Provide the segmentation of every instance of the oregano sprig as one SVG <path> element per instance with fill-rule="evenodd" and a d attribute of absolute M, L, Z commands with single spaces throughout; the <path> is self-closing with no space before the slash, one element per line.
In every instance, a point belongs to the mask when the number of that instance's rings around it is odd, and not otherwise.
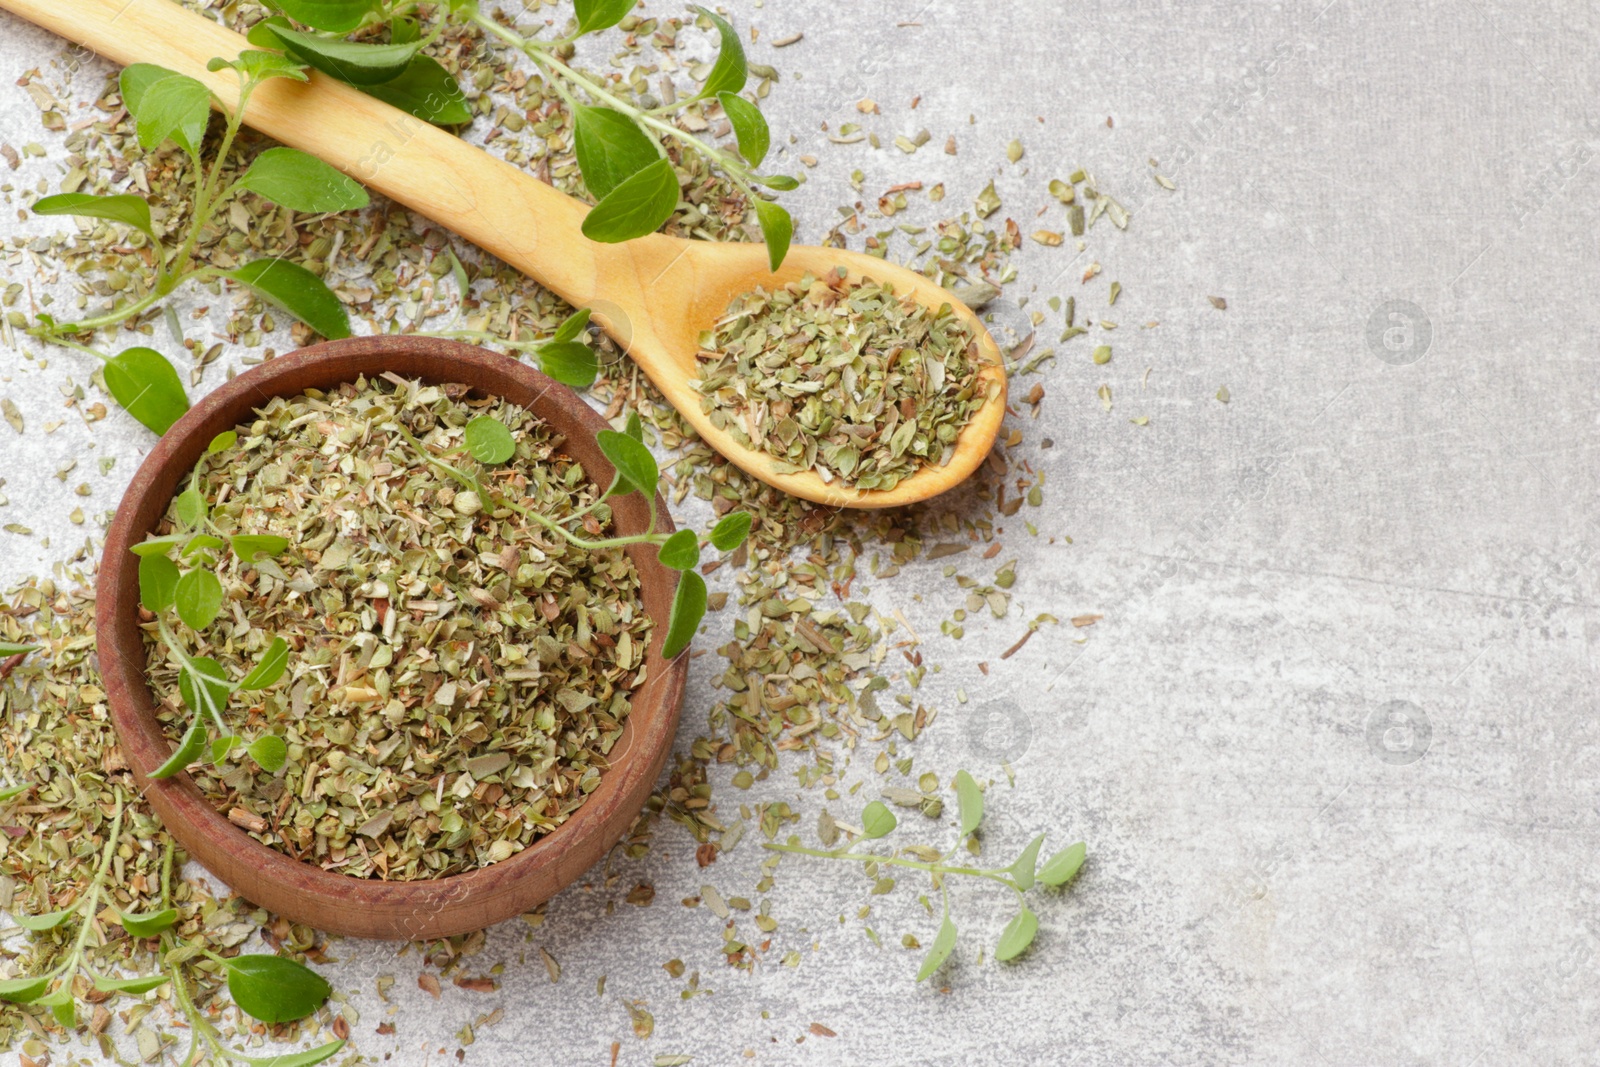
<path fill-rule="evenodd" d="M 1080 841 L 1052 855 L 1040 867 L 1038 858 L 1047 835 L 1039 834 L 1005 867 L 982 868 L 950 862 L 957 851 L 982 825 L 985 798 L 975 779 L 964 769 L 955 775 L 954 788 L 957 797 L 959 840 L 948 852 L 924 845 L 903 845 L 886 854 L 859 847 L 885 837 L 898 826 L 893 812 L 880 801 L 872 801 L 862 810 L 860 831 L 840 846 L 829 849 L 805 848 L 793 834 L 786 843 L 767 843 L 763 846 L 772 851 L 861 863 L 880 886 L 894 881 L 880 879 L 879 872 L 884 866 L 926 871 L 941 894 L 942 915 L 939 929 L 918 970 L 917 981 L 926 980 L 945 963 L 957 943 L 958 930 L 950 914 L 948 877 L 963 876 L 999 883 L 1014 891 L 1018 910 L 1003 929 L 994 947 L 995 959 L 1005 962 L 1020 956 L 1037 937 L 1038 917 L 1027 904 L 1026 894 L 1037 886 L 1062 887 L 1075 878 L 1086 857 L 1086 845 Z"/>
<path fill-rule="evenodd" d="M 234 59 L 213 58 L 207 65 L 211 71 L 234 70 L 240 82 L 237 106 L 227 110 L 222 137 L 208 167 L 201 150 L 213 107 L 223 104 L 201 81 L 152 64 L 133 64 L 120 73 L 119 88 L 141 145 L 149 151 L 171 144 L 185 156 L 194 182 L 187 228 L 179 235 L 163 234 L 155 225 L 149 203 L 139 195 L 70 193 L 42 198 L 32 206 L 36 214 L 97 218 L 134 228 L 150 240 L 153 261 L 139 295 L 102 314 L 66 324 L 41 313 L 31 335 L 102 359 L 106 386 L 120 405 L 152 431 L 163 434 L 190 406 L 187 395 L 171 363 L 155 349 L 134 346 L 110 358 L 80 339 L 145 314 L 186 282 L 216 278 L 240 283 L 329 339 L 350 336 L 349 319 L 340 301 L 318 276 L 282 258 L 262 257 L 232 269 L 196 264 L 195 253 L 201 234 L 235 195 L 248 191 L 292 210 L 317 213 L 355 209 L 369 203 L 365 189 L 316 157 L 283 146 L 262 152 L 238 178 L 225 180 L 225 168 L 252 94 L 261 83 L 277 77 L 305 81 L 305 64 L 275 52 L 246 50 Z"/>

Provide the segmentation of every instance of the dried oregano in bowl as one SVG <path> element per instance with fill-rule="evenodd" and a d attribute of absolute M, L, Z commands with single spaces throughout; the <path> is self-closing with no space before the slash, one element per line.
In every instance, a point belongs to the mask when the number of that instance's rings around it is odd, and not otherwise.
<path fill-rule="evenodd" d="M 585 511 L 577 530 L 590 540 L 607 537 L 610 509 L 556 435 L 535 416 L 502 400 L 469 397 L 465 386 L 427 385 L 389 376 L 271 401 L 199 464 L 157 535 L 180 529 L 190 545 L 198 507 L 211 534 L 223 606 L 212 621 L 176 644 L 158 619 L 145 624 L 149 678 L 170 737 L 181 739 L 197 701 L 181 664 L 207 660 L 226 678 L 248 678 L 278 656 L 283 674 L 264 689 L 241 683 L 213 719 L 220 737 L 190 772 L 203 794 L 253 837 L 296 858 L 352 876 L 404 880 L 438 877 L 502 861 L 565 820 L 597 784 L 642 676 L 651 623 L 638 602 L 639 577 L 621 546 L 580 547 L 522 513 L 532 509 L 557 522 Z M 451 474 L 474 467 L 474 489 Z"/>
<path fill-rule="evenodd" d="M 948 464 L 961 431 L 989 398 L 972 329 L 948 304 L 935 311 L 867 277 L 851 283 L 841 268 L 819 279 L 809 275 L 769 293 L 761 288 L 736 298 L 727 311 L 700 339 L 702 365 L 698 382 L 703 412 L 738 441 L 776 457 L 786 474 L 815 468 L 824 481 L 838 480 L 857 489 L 889 490 L 924 466 Z"/>

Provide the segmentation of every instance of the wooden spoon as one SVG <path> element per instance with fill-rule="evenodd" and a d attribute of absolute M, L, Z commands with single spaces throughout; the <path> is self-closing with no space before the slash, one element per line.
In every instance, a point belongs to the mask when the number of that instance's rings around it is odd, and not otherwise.
<path fill-rule="evenodd" d="M 685 240 L 657 234 L 619 244 L 590 242 L 579 229 L 589 207 L 489 153 L 315 70 L 306 84 L 276 78 L 255 89 L 245 116 L 246 123 L 282 143 L 318 156 L 369 187 L 447 227 L 530 276 L 574 306 L 592 308 L 595 321 L 617 340 L 709 444 L 753 476 L 792 494 L 826 505 L 871 508 L 905 505 L 934 496 L 964 480 L 988 455 L 1005 410 L 1005 375 L 999 350 L 974 312 L 920 274 L 863 254 L 829 248 L 792 247 L 778 273 L 771 273 L 764 245 Z M 816 472 L 781 473 L 767 454 L 743 446 L 708 420 L 695 387 L 697 336 L 723 314 L 734 296 L 843 266 L 852 280 L 868 276 L 934 309 L 948 303 L 975 328 L 985 378 L 999 387 L 963 431 L 948 465 L 924 467 L 889 491 L 863 491 L 824 481 Z M 122 64 L 151 62 L 200 80 L 231 108 L 237 102 L 237 81 L 232 71 L 208 72 L 205 64 L 213 57 L 233 58 L 250 44 L 243 37 L 169 0 L 0 0 L 2 7 Z"/>

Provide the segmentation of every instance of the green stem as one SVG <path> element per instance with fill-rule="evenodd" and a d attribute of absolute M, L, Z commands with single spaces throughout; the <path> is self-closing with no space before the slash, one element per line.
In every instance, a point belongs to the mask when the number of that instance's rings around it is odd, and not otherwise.
<path fill-rule="evenodd" d="M 214 683 L 223 686 L 231 692 L 237 690 L 237 685 L 225 679 L 217 678 L 201 673 L 167 626 L 165 621 L 161 619 L 158 623 L 160 637 L 168 648 L 179 660 L 183 671 L 189 675 L 196 692 L 200 696 L 213 723 L 222 735 L 227 736 L 230 732 L 223 722 L 217 709 L 210 707 L 208 684 Z"/>
<path fill-rule="evenodd" d="M 854 853 L 846 850 L 824 850 L 770 842 L 763 844 L 765 848 L 774 851 L 812 856 L 822 858 L 869 862 L 920 870 L 935 874 L 972 876 L 998 882 L 1020 892 L 1020 887 L 1001 870 L 988 870 L 903 859 L 898 856 L 885 857 L 868 853 Z"/>
<path fill-rule="evenodd" d="M 60 341 L 61 335 L 95 331 L 104 327 L 117 324 L 142 312 L 167 295 L 158 284 L 144 297 L 99 316 L 68 324 L 60 324 L 46 329 L 31 331 L 36 336 L 52 341 Z"/>
<path fill-rule="evenodd" d="M 124 799 L 118 789 L 114 817 L 101 860 L 84 902 L 77 906 L 81 916 L 80 928 L 72 949 L 62 964 L 51 973 L 52 978 L 64 973 L 69 975 L 77 970 L 89 937 L 93 931 L 100 897 L 119 839 L 124 810 Z"/>

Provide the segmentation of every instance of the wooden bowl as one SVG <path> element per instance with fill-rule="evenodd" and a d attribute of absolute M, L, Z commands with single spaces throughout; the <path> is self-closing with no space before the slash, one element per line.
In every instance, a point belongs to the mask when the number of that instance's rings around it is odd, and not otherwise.
<path fill-rule="evenodd" d="M 110 529 L 98 578 L 97 650 L 109 706 L 125 758 L 153 807 L 189 854 L 242 896 L 276 913 L 329 932 L 370 938 L 422 940 L 477 930 L 529 910 L 579 877 L 628 831 L 654 786 L 672 746 L 687 670 L 687 653 L 668 663 L 660 655 L 677 576 L 658 562 L 653 545 L 627 548 L 639 575 L 644 606 L 655 622 L 644 684 L 634 692 L 629 716 L 598 787 L 566 822 L 505 861 L 469 872 L 430 880 L 380 881 L 339 874 L 296 860 L 251 838 L 212 807 L 186 772 L 158 782 L 146 777 L 175 750 L 158 720 L 145 673 L 147 653 L 139 627 L 138 559 L 130 550 L 160 522 L 176 489 L 216 434 L 239 425 L 273 396 L 292 396 L 309 387 L 324 389 L 385 371 L 436 383 L 465 382 L 478 394 L 499 396 L 527 408 L 566 438 L 564 449 L 602 486 L 614 474 L 594 436 L 609 425 L 573 391 L 509 357 L 454 342 L 408 337 L 366 337 L 321 344 L 263 363 L 208 394 L 166 433 L 142 464 L 123 498 Z M 638 493 L 613 501 L 616 526 L 624 534 L 646 531 L 649 509 Z M 673 530 L 664 501 L 657 500 L 660 529 Z"/>

